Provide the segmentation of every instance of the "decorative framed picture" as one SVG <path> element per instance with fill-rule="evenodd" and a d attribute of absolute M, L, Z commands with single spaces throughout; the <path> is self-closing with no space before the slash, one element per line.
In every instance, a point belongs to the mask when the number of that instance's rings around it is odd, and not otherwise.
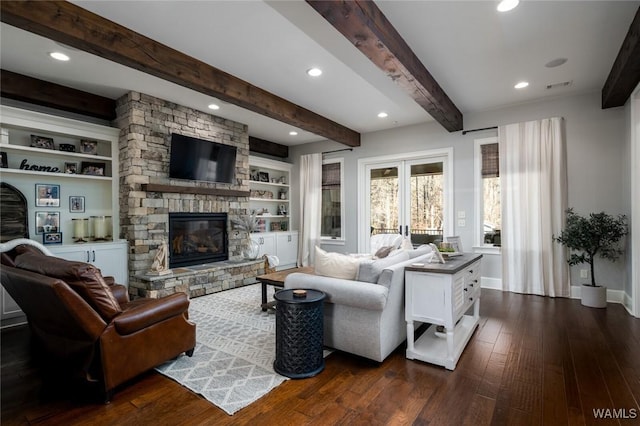
<path fill-rule="evenodd" d="M 429 243 L 429 245 L 432 249 L 434 253 L 434 255 L 432 258 L 431 262 L 435 261 L 434 260 L 434 259 L 443 264 L 445 263 L 445 260 L 442 254 L 434 243 Z"/>
<path fill-rule="evenodd" d="M 260 183 L 261 182 L 269 182 L 269 174 L 266 172 L 262 172 L 262 171 L 258 173 Z"/>
<path fill-rule="evenodd" d="M 81 140 L 80 143 L 80 152 L 84 154 L 97 155 L 97 141 L 89 140 Z"/>
<path fill-rule="evenodd" d="M 447 242 L 451 244 L 451 246 L 454 250 L 454 252 L 459 253 L 463 253 L 462 243 L 461 242 L 461 238 L 458 236 L 450 236 L 445 238 Z"/>
<path fill-rule="evenodd" d="M 62 232 L 46 232 L 44 233 L 43 234 L 43 245 L 62 244 Z"/>
<path fill-rule="evenodd" d="M 31 135 L 31 145 L 29 146 L 33 147 L 45 149 L 55 149 L 54 141 L 53 138 L 46 137 L 35 135 Z"/>
<path fill-rule="evenodd" d="M 77 174 L 77 163 L 75 162 L 65 162 L 64 165 L 64 173 L 69 174 Z"/>
<path fill-rule="evenodd" d="M 42 184 L 35 184 L 36 197 L 36 201 L 35 205 L 38 207 L 60 207 L 60 185 Z"/>
<path fill-rule="evenodd" d="M 60 217 L 60 213 L 55 211 L 36 211 L 35 216 L 36 234 L 40 234 L 54 232 L 59 232 Z"/>
<path fill-rule="evenodd" d="M 73 213 L 84 213 L 85 211 L 85 197 L 83 196 L 70 196 L 69 199 L 69 211 Z"/>
<path fill-rule="evenodd" d="M 8 166 L 8 162 L 7 153 L 5 152 L 0 152 L 0 167 L 3 168 L 7 168 Z"/>
<path fill-rule="evenodd" d="M 81 166 L 82 174 L 87 175 L 101 176 L 105 176 L 105 162 L 88 162 L 82 161 Z"/>

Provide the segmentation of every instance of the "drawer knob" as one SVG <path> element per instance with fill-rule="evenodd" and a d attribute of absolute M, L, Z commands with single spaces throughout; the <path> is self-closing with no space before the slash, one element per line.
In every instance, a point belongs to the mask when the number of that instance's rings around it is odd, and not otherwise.
<path fill-rule="evenodd" d="M 472 287 L 475 285 L 472 283 L 470 283 L 469 286 Z M 465 290 L 466 290 L 466 289 L 465 288 Z"/>
<path fill-rule="evenodd" d="M 473 301 L 473 297 L 470 297 L 469 300 L 472 301 Z"/>

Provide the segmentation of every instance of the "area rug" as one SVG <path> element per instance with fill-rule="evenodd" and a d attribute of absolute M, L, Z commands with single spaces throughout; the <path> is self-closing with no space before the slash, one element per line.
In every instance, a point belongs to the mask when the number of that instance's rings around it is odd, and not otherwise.
<path fill-rule="evenodd" d="M 190 319 L 197 324 L 196 339 L 196 346 L 193 357 L 181 356 L 156 368 L 160 372 L 202 396 L 231 415 L 265 395 L 288 378 L 275 373 L 272 365 L 275 359 L 275 314 L 261 311 L 261 294 L 260 283 L 191 299 L 189 310 Z M 274 289 L 268 286 L 269 291 L 268 296 L 271 301 Z"/>

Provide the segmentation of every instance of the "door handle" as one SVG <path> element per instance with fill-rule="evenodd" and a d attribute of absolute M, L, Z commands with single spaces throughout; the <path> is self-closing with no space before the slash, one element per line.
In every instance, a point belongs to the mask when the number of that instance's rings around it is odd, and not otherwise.
<path fill-rule="evenodd" d="M 409 236 L 408 225 L 405 225 L 405 236 Z"/>
<path fill-rule="evenodd" d="M 87 249 L 86 254 L 87 254 L 87 258 L 86 262 L 90 262 L 90 253 Z"/>
<path fill-rule="evenodd" d="M 399 234 L 402 235 L 402 225 L 400 225 L 399 228 Z"/>
<path fill-rule="evenodd" d="M 95 250 L 92 250 L 92 256 L 93 254 L 92 262 L 95 262 Z"/>

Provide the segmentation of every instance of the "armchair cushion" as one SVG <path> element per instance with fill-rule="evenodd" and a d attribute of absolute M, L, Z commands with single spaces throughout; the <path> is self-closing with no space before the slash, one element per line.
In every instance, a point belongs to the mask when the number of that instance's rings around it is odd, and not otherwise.
<path fill-rule="evenodd" d="M 175 293 L 160 299 L 138 299 L 127 304 L 124 308 L 124 312 L 114 320 L 115 327 L 119 334 L 123 335 L 127 335 L 143 329 L 151 325 L 184 313 L 188 311 L 189 301 L 186 293 Z"/>
<path fill-rule="evenodd" d="M 101 275 L 100 271 L 92 265 L 81 262 L 74 262 L 54 257 L 36 253 L 32 251 L 28 251 L 15 257 L 16 267 L 51 277 L 61 279 L 71 286 L 79 295 L 97 311 L 104 320 L 108 322 L 123 311 Z"/>

